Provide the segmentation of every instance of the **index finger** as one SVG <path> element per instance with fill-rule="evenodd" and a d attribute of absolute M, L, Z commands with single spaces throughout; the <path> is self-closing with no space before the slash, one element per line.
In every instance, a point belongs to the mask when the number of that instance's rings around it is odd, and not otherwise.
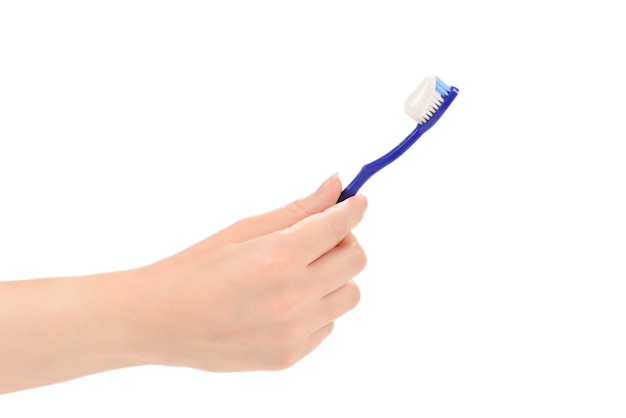
<path fill-rule="evenodd" d="M 367 206 L 366 197 L 360 194 L 343 201 L 319 213 L 310 216 L 298 222 L 286 230 L 285 238 L 293 253 L 299 254 L 308 265 L 338 245 L 362 219 Z"/>

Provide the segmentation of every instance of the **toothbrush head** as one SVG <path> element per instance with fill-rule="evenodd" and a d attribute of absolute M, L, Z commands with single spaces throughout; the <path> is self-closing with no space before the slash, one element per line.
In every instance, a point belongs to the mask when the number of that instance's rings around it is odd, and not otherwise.
<path fill-rule="evenodd" d="M 340 202 L 356 194 L 360 188 L 370 177 L 395 160 L 413 145 L 419 137 L 435 124 L 456 97 L 459 90 L 446 84 L 436 76 L 430 76 L 425 78 L 415 91 L 408 97 L 405 103 L 405 112 L 419 123 L 417 127 L 397 146 L 381 157 L 363 166 L 360 172 L 342 192 L 338 200 Z"/>
<path fill-rule="evenodd" d="M 458 93 L 458 89 L 449 86 L 436 76 L 429 76 L 424 79 L 413 93 L 409 96 L 405 102 L 405 112 L 420 125 L 432 125 L 441 115 L 447 108 Z"/>

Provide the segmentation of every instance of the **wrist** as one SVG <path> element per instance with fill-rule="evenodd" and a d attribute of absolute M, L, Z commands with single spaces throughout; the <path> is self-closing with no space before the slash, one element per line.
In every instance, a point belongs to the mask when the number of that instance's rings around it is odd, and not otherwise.
<path fill-rule="evenodd" d="M 76 355 L 78 359 L 82 357 L 86 367 L 93 368 L 89 373 L 135 366 L 143 364 L 138 347 L 138 331 L 137 322 L 134 278 L 137 273 L 132 270 L 90 276 L 67 280 L 75 280 L 74 284 L 68 285 L 68 294 L 74 293 L 75 305 L 73 309 L 76 319 Z"/>

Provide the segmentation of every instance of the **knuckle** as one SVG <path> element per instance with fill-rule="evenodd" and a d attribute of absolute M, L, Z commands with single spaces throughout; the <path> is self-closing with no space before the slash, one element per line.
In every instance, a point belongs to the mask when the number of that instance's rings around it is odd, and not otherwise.
<path fill-rule="evenodd" d="M 265 248 L 258 253 L 259 261 L 258 267 L 262 270 L 263 273 L 271 279 L 276 279 L 281 280 L 294 274 L 295 270 L 295 265 L 293 261 L 293 253 L 288 250 L 290 244 L 286 243 L 276 243 L 265 246 Z"/>
<path fill-rule="evenodd" d="M 345 222 L 341 218 L 337 216 L 333 216 L 330 220 L 330 233 L 333 239 L 338 242 L 344 239 L 349 232 L 347 229 Z"/>
<path fill-rule="evenodd" d="M 274 338 L 271 360 L 271 368 L 279 370 L 290 367 L 301 359 L 304 345 L 306 340 L 306 336 L 296 322 L 282 325 L 276 332 Z"/>
<path fill-rule="evenodd" d="M 277 252 L 269 252 L 264 254 L 262 258 L 262 268 L 268 273 L 272 276 L 282 276 L 288 269 L 288 263 L 284 255 L 280 254 Z"/>
<path fill-rule="evenodd" d="M 347 305 L 351 308 L 356 307 L 360 301 L 361 297 L 361 293 L 359 287 L 353 282 L 351 281 L 346 283 L 345 288 L 346 286 L 346 293 Z"/>
<path fill-rule="evenodd" d="M 252 221 L 252 217 L 247 217 L 238 220 L 232 224 L 233 228 L 242 230 L 248 227 Z"/>
<path fill-rule="evenodd" d="M 298 345 L 303 338 L 303 332 L 301 328 L 297 324 L 293 323 L 285 323 L 278 332 L 278 341 L 281 347 L 293 347 Z"/>
<path fill-rule="evenodd" d="M 295 218 L 300 217 L 307 212 L 307 202 L 303 197 L 302 199 L 298 199 L 291 202 L 285 206 L 286 211 L 290 214 Z"/>
<path fill-rule="evenodd" d="M 301 303 L 301 298 L 293 294 L 285 293 L 272 299 L 267 310 L 271 318 L 276 321 L 282 322 L 286 322 L 295 316 Z M 280 334 L 282 336 L 287 335 L 284 329 L 291 330 L 289 326 L 283 328 Z"/>
<path fill-rule="evenodd" d="M 276 352 L 270 366 L 270 369 L 275 370 L 283 370 L 291 367 L 297 363 L 301 358 L 300 350 L 293 348 L 283 349 Z"/>
<path fill-rule="evenodd" d="M 358 272 L 362 271 L 366 266 L 367 264 L 367 257 L 365 252 L 359 244 L 355 242 L 353 253 L 353 263 Z"/>

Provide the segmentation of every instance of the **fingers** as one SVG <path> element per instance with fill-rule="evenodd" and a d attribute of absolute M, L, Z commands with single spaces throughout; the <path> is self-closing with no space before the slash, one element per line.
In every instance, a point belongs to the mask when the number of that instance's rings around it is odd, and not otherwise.
<path fill-rule="evenodd" d="M 321 297 L 327 295 L 341 286 L 354 277 L 364 269 L 367 261 L 365 253 L 360 245 L 352 234 L 349 234 L 340 244 L 308 266 L 308 270 L 311 277 L 322 278 L 321 280 L 310 280 L 310 284 L 315 287 L 316 294 Z"/>
<path fill-rule="evenodd" d="M 329 178 L 314 192 L 308 196 L 294 201 L 281 208 L 259 215 L 243 219 L 218 233 L 217 237 L 221 243 L 237 243 L 265 235 L 290 227 L 301 220 L 314 214 L 321 212 L 335 204 L 341 192 L 341 182 L 336 174 Z"/>
<path fill-rule="evenodd" d="M 297 223 L 283 233 L 282 238 L 286 248 L 308 265 L 335 247 L 348 236 L 353 228 L 361 221 L 367 206 L 366 198 L 362 195 L 357 195 L 331 207 L 323 212 L 312 215 Z"/>
<path fill-rule="evenodd" d="M 315 349 L 331 332 L 334 328 L 334 321 L 355 307 L 358 303 L 360 299 L 360 293 L 358 288 L 355 283 L 350 281 L 340 288 L 328 295 L 320 301 L 320 309 L 316 316 L 315 320 L 319 327 L 316 331 L 314 331 L 308 339 L 300 356 L 303 357 Z"/>
<path fill-rule="evenodd" d="M 320 317 L 321 323 L 327 323 L 337 319 L 356 307 L 360 300 L 360 290 L 354 281 L 349 281 L 320 300 Z"/>
<path fill-rule="evenodd" d="M 306 356 L 322 343 L 323 340 L 331 333 L 334 328 L 334 324 L 335 323 L 331 322 L 319 329 L 311 335 L 306 343 L 300 356 L 301 358 Z"/>

